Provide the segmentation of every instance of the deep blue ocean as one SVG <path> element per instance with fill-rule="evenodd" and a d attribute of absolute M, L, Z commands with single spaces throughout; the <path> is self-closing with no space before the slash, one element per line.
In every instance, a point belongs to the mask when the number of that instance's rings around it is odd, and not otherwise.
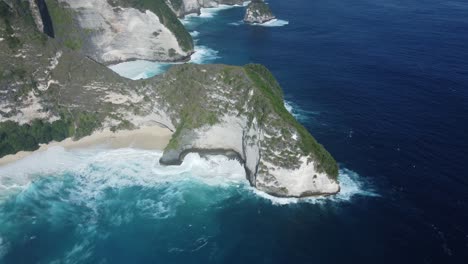
<path fill-rule="evenodd" d="M 299 200 L 276 199 L 258 193 L 246 184 L 240 165 L 219 156 L 204 160 L 195 155 L 189 156 L 181 167 L 163 167 L 158 164 L 159 152 L 130 149 L 113 150 L 97 149 L 70 151 L 55 149 L 0 168 L 0 263 L 345 263 L 468 263 L 468 2 L 461 0 L 269 0 L 270 6 L 280 20 L 269 27 L 242 25 L 243 7 L 207 11 L 200 17 L 190 17 L 184 22 L 197 42 L 199 62 L 243 65 L 252 62 L 264 64 L 274 73 L 284 90 L 288 106 L 294 114 L 340 163 L 343 192 L 334 198 Z"/>

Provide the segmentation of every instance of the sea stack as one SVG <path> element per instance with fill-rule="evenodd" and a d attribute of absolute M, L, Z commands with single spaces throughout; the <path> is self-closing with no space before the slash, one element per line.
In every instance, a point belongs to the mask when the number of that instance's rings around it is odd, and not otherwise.
<path fill-rule="evenodd" d="M 252 24 L 261 24 L 269 21 L 275 19 L 275 17 L 272 13 L 268 5 L 262 0 L 252 0 L 250 4 L 247 7 L 246 13 L 244 18 L 244 22 Z"/>

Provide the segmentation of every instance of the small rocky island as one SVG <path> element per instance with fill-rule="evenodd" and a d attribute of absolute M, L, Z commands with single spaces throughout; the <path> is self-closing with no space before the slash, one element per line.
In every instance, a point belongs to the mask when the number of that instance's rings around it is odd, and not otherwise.
<path fill-rule="evenodd" d="M 252 24 L 262 24 L 271 20 L 275 19 L 275 17 L 271 11 L 268 5 L 262 0 L 253 0 L 247 7 L 246 13 L 244 18 L 244 22 Z"/>

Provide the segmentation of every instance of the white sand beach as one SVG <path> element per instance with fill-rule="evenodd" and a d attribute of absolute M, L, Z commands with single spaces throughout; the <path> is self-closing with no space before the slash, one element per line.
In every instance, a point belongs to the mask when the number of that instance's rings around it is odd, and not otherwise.
<path fill-rule="evenodd" d="M 60 142 L 53 142 L 46 144 L 42 144 L 38 150 L 32 151 L 21 151 L 15 154 L 5 156 L 0 159 L 0 166 L 2 166 L 22 159 L 33 153 L 41 152 L 55 146 L 60 146 L 66 149 L 77 149 L 95 146 L 103 146 L 111 148 L 119 148 L 132 147 L 141 149 L 158 150 L 163 150 L 170 140 L 172 133 L 169 129 L 158 126 L 149 126 L 133 130 L 125 130 L 114 132 L 107 129 L 102 131 L 97 131 L 91 135 L 75 141 L 74 139 L 68 138 Z"/>

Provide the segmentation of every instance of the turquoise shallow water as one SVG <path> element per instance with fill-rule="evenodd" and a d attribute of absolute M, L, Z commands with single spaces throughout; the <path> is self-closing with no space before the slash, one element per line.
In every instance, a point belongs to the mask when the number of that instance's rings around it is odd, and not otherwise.
<path fill-rule="evenodd" d="M 190 18 L 185 22 L 195 38 L 199 52 L 193 60 L 198 63 L 223 63 L 241 65 L 251 62 L 263 63 L 273 72 L 284 89 L 289 109 L 341 164 L 340 179 L 344 190 L 333 199 L 284 200 L 267 197 L 249 187 L 236 164 L 217 159 L 203 160 L 193 156 L 181 167 L 160 167 L 157 163 L 159 153 L 137 150 L 87 150 L 68 152 L 58 149 L 0 169 L 0 263 L 346 263 L 466 263 L 468 258 L 468 183 L 466 175 L 468 115 L 468 5 L 461 0 L 441 1 L 433 0 L 415 1 L 271 0 L 270 5 L 280 19 L 289 23 L 274 27 L 251 27 L 238 22 L 243 14 L 243 7 L 209 11 L 199 18 Z M 142 65 L 146 77 L 164 70 L 166 66 L 156 65 L 147 69 Z"/>
<path fill-rule="evenodd" d="M 189 155 L 181 166 L 165 167 L 159 165 L 160 152 L 131 149 L 110 150 L 104 149 L 91 149 L 76 151 L 66 151 L 61 148 L 53 148 L 45 153 L 30 157 L 20 162 L 1 169 L 3 187 L 16 186 L 0 205 L 0 255 L 5 263 L 112 263 L 205 261 L 209 259 L 215 262 L 222 261 L 231 251 L 228 247 L 238 247 L 250 234 L 241 232 L 242 226 L 249 223 L 260 225 L 282 210 L 285 214 L 283 221 L 290 221 L 290 215 L 304 204 L 320 207 L 330 203 L 347 203 L 354 196 L 373 195 L 368 192 L 364 192 L 354 173 L 344 170 L 341 177 L 346 183 L 342 194 L 332 199 L 311 199 L 304 201 L 276 198 L 260 194 L 249 186 L 245 178 L 243 168 L 235 161 L 218 155 L 205 160 L 196 154 Z M 7 179 L 9 175 L 24 179 L 23 185 L 19 179 L 14 183 Z M 269 232 L 261 235 L 274 236 L 271 227 L 265 227 Z"/>

